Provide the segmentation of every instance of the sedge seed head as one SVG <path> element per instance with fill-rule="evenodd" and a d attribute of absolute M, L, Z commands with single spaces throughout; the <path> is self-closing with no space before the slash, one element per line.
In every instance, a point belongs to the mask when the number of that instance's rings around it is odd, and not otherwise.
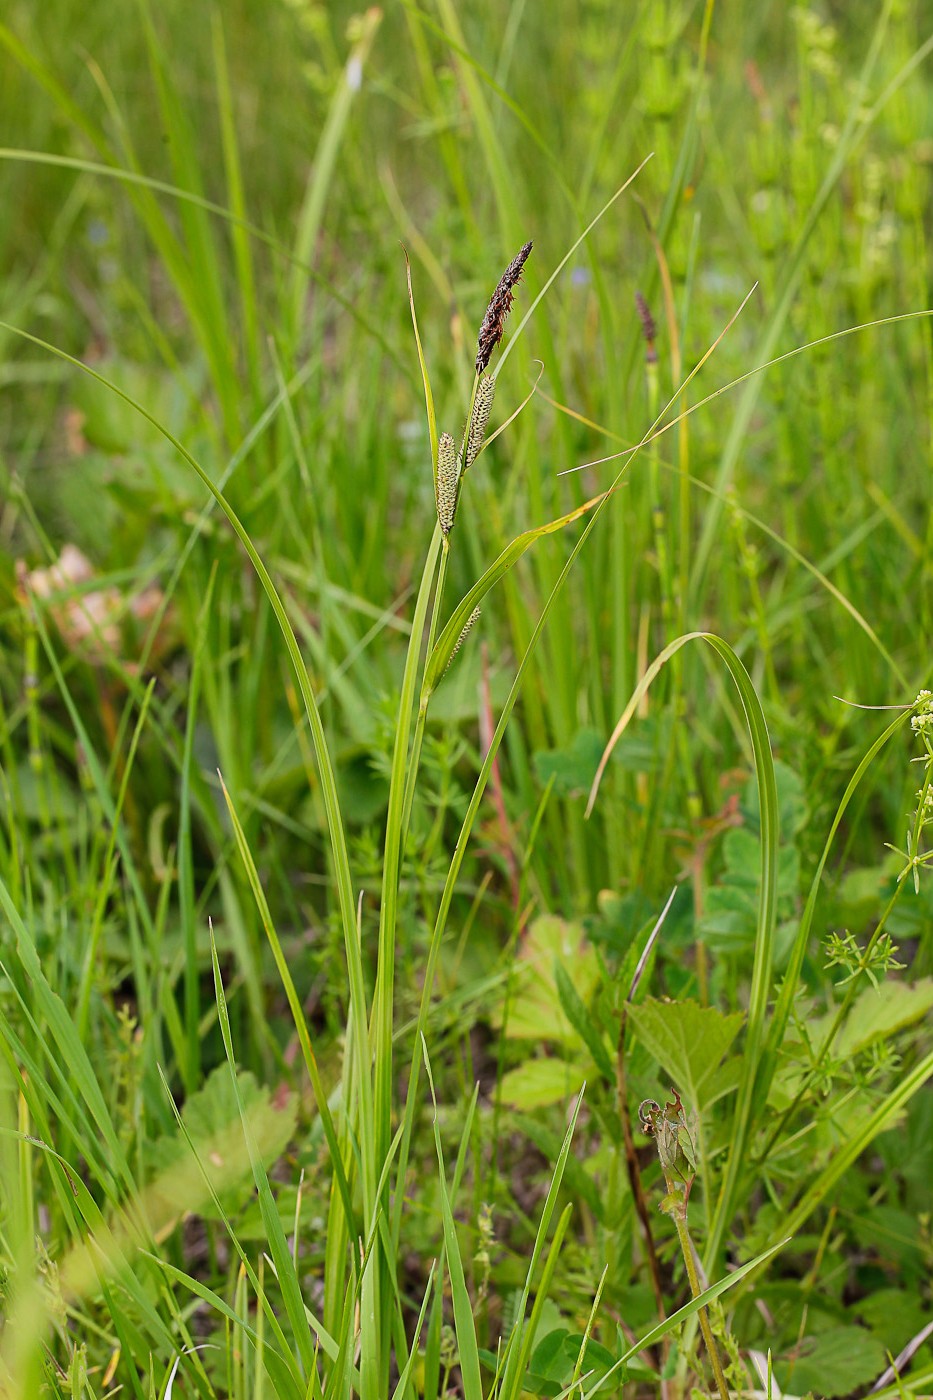
<path fill-rule="evenodd" d="M 445 668 L 445 673 L 453 662 L 460 650 L 467 637 L 481 615 L 481 609 L 478 605 L 470 615 L 466 623 L 462 629 L 452 650 L 449 659 Z"/>
<path fill-rule="evenodd" d="M 468 469 L 473 464 L 482 447 L 495 393 L 496 381 L 492 376 L 483 373 L 477 385 L 469 427 L 464 470 Z"/>
<path fill-rule="evenodd" d="M 436 502 L 438 519 L 443 533 L 447 537 L 453 525 L 456 511 L 457 498 L 458 466 L 456 449 L 453 437 L 447 432 L 441 434 L 438 440 L 438 455 L 436 479 Z"/>
<path fill-rule="evenodd" d="M 488 305 L 479 331 L 476 361 L 476 372 L 481 373 L 486 369 L 493 351 L 500 342 L 503 334 L 505 319 L 511 308 L 515 287 L 520 279 L 524 265 L 532 250 L 533 245 L 530 240 L 522 248 L 505 270 Z"/>

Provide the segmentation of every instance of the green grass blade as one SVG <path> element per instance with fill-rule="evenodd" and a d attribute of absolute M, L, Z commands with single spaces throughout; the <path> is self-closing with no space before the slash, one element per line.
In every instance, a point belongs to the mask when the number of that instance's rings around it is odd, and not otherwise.
<path fill-rule="evenodd" d="M 305 1309 L 295 1263 L 291 1255 L 265 1169 L 240 1094 L 227 1006 L 213 932 L 211 938 L 211 952 L 220 1029 L 230 1070 L 232 1087 L 240 1116 L 272 1259 L 283 1297 L 285 1308 L 294 1332 L 295 1340 L 305 1373 L 309 1373 L 316 1362 L 305 1317 Z"/>
<path fill-rule="evenodd" d="M 185 1054 L 180 1066 L 187 1093 L 194 1093 L 200 1078 L 201 1062 L 199 962 L 197 948 L 197 932 L 191 822 L 193 752 L 200 694 L 200 684 L 216 575 L 215 567 L 211 574 L 198 622 L 198 629 L 192 660 L 183 751 L 179 803 L 178 862 L 179 903 L 185 951 L 184 979 L 184 1008 Z"/>
<path fill-rule="evenodd" d="M 138 401 L 82 361 L 28 333 L 1 322 L 3 328 L 40 347 L 89 375 L 133 408 L 170 443 L 201 480 L 231 524 L 246 551 L 268 597 L 288 652 L 309 723 L 318 766 L 342 923 L 360 1065 L 367 1066 L 370 1061 L 366 999 L 361 958 L 356 929 L 356 913 L 346 840 L 333 768 L 316 701 L 298 643 L 278 591 L 241 521 L 209 475 L 183 444 Z M 375 1174 L 375 1151 L 362 1144 L 364 1201 L 372 1215 Z M 371 1087 L 368 1073 L 360 1075 L 360 1090 L 362 1098 L 361 1131 L 365 1140 L 372 1131 Z M 75 712 L 73 722 L 81 724 Z"/>
<path fill-rule="evenodd" d="M 578 1116 L 583 1102 L 584 1085 L 577 1096 L 543 1206 L 522 1292 L 517 1306 L 514 1330 L 509 1340 L 506 1361 L 499 1393 L 503 1400 L 519 1400 L 522 1389 L 523 1369 L 530 1348 L 531 1328 L 524 1318 L 540 1256 L 543 1250 L 565 1171 Z"/>
<path fill-rule="evenodd" d="M 51 986 L 42 968 L 32 936 L 11 899 L 4 881 L 0 877 L 0 906 L 7 919 L 15 937 L 16 954 L 29 980 L 31 991 L 44 1022 L 45 1040 L 51 1039 L 57 1049 L 56 1059 L 70 1091 L 74 1090 L 89 1115 L 88 1132 L 98 1132 L 106 1145 L 111 1170 L 124 1187 L 132 1191 L 133 1178 L 93 1067 L 73 1021 L 60 997 Z"/>
<path fill-rule="evenodd" d="M 236 841 L 289 1005 L 293 1022 L 312 1087 L 330 1153 L 335 1178 L 351 1233 L 357 1233 L 352 1197 L 328 1100 L 319 1071 L 300 998 L 272 918 L 259 875 L 233 802 L 221 776 L 221 787 L 233 828 Z"/>
<path fill-rule="evenodd" d="M 554 1236 L 536 1293 L 535 1300 L 527 1323 L 522 1330 L 513 1335 L 521 1335 L 521 1345 L 517 1349 L 517 1359 L 515 1364 L 512 1389 L 507 1389 L 508 1367 L 496 1400 L 520 1400 L 524 1392 L 526 1375 L 534 1341 L 545 1305 L 550 1299 L 552 1283 L 564 1238 L 573 1213 L 573 1206 L 569 1203 L 562 1213 L 555 1230 Z"/>
<path fill-rule="evenodd" d="M 257 1358 L 266 1369 L 278 1395 L 294 1397 L 294 1400 L 304 1400 L 299 1378 L 292 1369 L 294 1362 L 272 1348 L 262 1335 L 261 1324 L 265 1314 L 262 1304 L 265 1294 L 257 1275 L 256 1282 L 260 1285 L 257 1295 L 260 1305 L 255 1328 L 251 1326 L 247 1318 L 242 1316 L 218 1293 L 198 1279 L 178 1268 L 162 1255 L 148 1253 L 147 1257 L 174 1282 L 188 1290 L 218 1314 L 234 1324 L 256 1347 Z"/>
<path fill-rule="evenodd" d="M 756 1108 L 763 1109 L 764 1099 L 757 1082 L 766 1048 L 765 1034 L 768 1002 L 771 988 L 773 947 L 777 905 L 777 861 L 779 826 L 776 780 L 768 730 L 761 705 L 745 666 L 731 647 L 715 634 L 696 632 L 683 635 L 670 643 L 647 669 L 607 743 L 590 792 L 587 813 L 592 811 L 599 785 L 612 752 L 662 667 L 690 641 L 704 641 L 722 658 L 739 693 L 751 742 L 759 795 L 761 870 L 757 925 L 742 1067 L 725 1172 L 710 1227 L 703 1264 L 709 1274 L 714 1270 L 726 1228 L 736 1201 L 740 1174 L 745 1163 Z"/>
<path fill-rule="evenodd" d="M 401 1368 L 398 1382 L 392 1394 L 392 1400 L 404 1400 L 409 1393 L 414 1394 L 414 1390 L 409 1391 L 409 1382 L 418 1352 L 418 1342 L 423 1328 L 428 1306 L 433 1293 L 436 1273 L 436 1263 L 432 1263 L 428 1277 L 418 1317 L 412 1335 L 411 1346 L 405 1364 Z"/>
<path fill-rule="evenodd" d="M 437 1158 L 446 1254 L 464 1394 L 464 1400 L 483 1400 L 483 1393 L 474 1318 L 467 1287 L 446 1178 L 446 1171 L 440 1134 L 434 1085 L 426 1041 L 422 1035 L 421 1045 L 434 1108 L 433 1126 Z M 472 1117 L 471 1111 L 465 1131 L 466 1136 Z M 476 1097 L 475 1092 L 471 1106 L 475 1107 Z"/>
<path fill-rule="evenodd" d="M 784 1238 L 712 1285 L 665 1320 L 657 1324 L 641 1337 L 592 1388 L 583 1392 L 587 1400 L 601 1392 L 622 1366 L 640 1352 L 649 1348 L 686 1322 L 700 1310 L 732 1288 L 747 1275 L 762 1265 L 788 1242 L 789 1236 Z"/>
<path fill-rule="evenodd" d="M 358 35 L 337 86 L 315 153 L 299 217 L 294 250 L 295 268 L 292 279 L 291 294 L 292 337 L 295 344 L 301 328 L 308 279 L 302 268 L 312 262 L 325 204 L 353 101 L 361 85 L 363 70 L 382 18 L 379 8 L 371 7 L 362 18 Z"/>
<path fill-rule="evenodd" d="M 879 106 L 864 111 L 864 96 L 872 73 L 880 56 L 893 5 L 891 0 L 885 0 L 879 11 L 866 58 L 856 85 L 854 98 L 845 124 L 834 145 L 832 157 L 819 190 L 808 212 L 802 229 L 787 260 L 776 295 L 775 307 L 761 335 L 754 358 L 761 362 L 771 358 L 792 307 L 805 266 L 805 255 L 820 218 L 855 149 L 881 111 Z M 725 493 L 737 467 L 756 405 L 760 386 L 758 380 L 751 380 L 742 395 L 723 452 L 714 483 L 718 493 Z M 690 580 L 690 597 L 696 601 L 702 588 L 722 514 L 722 506 L 715 505 L 705 518 L 693 557 Z M 916 54 L 885 92 L 886 99 L 893 94 L 916 67 Z M 926 53 L 933 51 L 933 38 L 921 47 Z"/>
<path fill-rule="evenodd" d="M 362 312 L 353 297 L 342 292 L 310 264 L 298 264 L 292 252 L 272 235 L 251 221 L 238 217 L 230 208 L 191 191 L 119 164 L 115 154 L 110 163 L 38 150 L 0 146 L 0 160 L 71 170 L 118 182 L 133 190 L 162 194 L 181 204 L 189 204 L 222 219 L 265 246 L 280 260 L 299 268 L 305 278 L 321 288 L 374 343 L 378 344 L 399 373 L 414 383 L 411 368 L 399 355 L 397 346 L 389 341 L 383 329 Z M 0 24 L 0 43 L 4 43 L 4 27 Z"/>
<path fill-rule="evenodd" d="M 638 166 L 602 207 L 580 235 L 569 248 L 532 301 L 515 330 L 509 341 L 500 354 L 493 373 L 496 378 L 501 371 L 513 347 L 519 339 L 525 327 L 541 301 L 578 248 L 602 219 L 611 207 L 629 187 L 650 159 L 650 154 Z"/>
<path fill-rule="evenodd" d="M 525 552 L 540 539 L 564 528 L 600 505 L 608 496 L 604 492 L 564 515 L 543 525 L 527 531 L 512 540 L 459 602 L 439 636 L 426 666 L 421 699 L 422 706 L 426 706 L 433 691 L 439 683 L 449 663 L 453 649 L 468 619 L 492 587 L 510 571 Z"/>

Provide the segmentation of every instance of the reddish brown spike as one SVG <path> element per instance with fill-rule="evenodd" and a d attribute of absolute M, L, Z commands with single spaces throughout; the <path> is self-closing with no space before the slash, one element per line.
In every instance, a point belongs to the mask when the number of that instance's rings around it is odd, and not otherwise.
<path fill-rule="evenodd" d="M 520 279 L 524 265 L 532 250 L 533 244 L 530 240 L 522 248 L 505 270 L 489 302 L 479 331 L 477 356 L 475 362 L 477 375 L 482 373 L 487 367 L 493 351 L 500 342 L 504 331 L 504 323 L 512 305 L 514 289 Z"/>
<path fill-rule="evenodd" d="M 656 324 L 645 299 L 640 291 L 636 291 L 635 296 L 636 306 L 645 339 L 647 343 L 647 358 L 649 362 L 654 362 L 657 358 L 655 343 L 657 332 Z"/>

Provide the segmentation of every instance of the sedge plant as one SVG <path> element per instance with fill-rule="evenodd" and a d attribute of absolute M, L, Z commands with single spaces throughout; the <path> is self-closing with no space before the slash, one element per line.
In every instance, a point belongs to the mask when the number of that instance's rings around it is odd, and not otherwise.
<path fill-rule="evenodd" d="M 18 956 L 56 1029 L 56 1042 L 67 1059 L 81 1068 L 72 1113 L 56 1101 L 54 1111 L 84 1141 L 88 1113 L 104 1132 L 118 1173 L 109 1188 L 110 1214 L 105 1218 L 84 1191 L 74 1218 L 76 1245 L 62 1274 L 75 1299 L 113 1277 L 143 1305 L 144 1294 L 133 1284 L 132 1255 L 142 1248 L 165 1283 L 187 1290 L 225 1316 L 253 1360 L 230 1374 L 265 1376 L 278 1395 L 379 1398 L 389 1393 L 394 1359 L 397 1395 L 409 1394 L 422 1325 L 430 1313 L 427 1357 L 438 1356 L 443 1314 L 441 1280 L 430 1276 L 415 1334 L 410 1338 L 397 1265 L 404 1245 L 405 1184 L 412 1155 L 435 969 L 469 836 L 498 750 L 553 601 L 609 496 L 608 492 L 514 540 L 443 620 L 449 561 L 465 479 L 483 448 L 496 379 L 487 372 L 532 244 L 526 243 L 502 275 L 480 327 L 469 411 L 459 444 L 437 431 L 431 389 L 411 299 L 435 468 L 437 520 L 418 589 L 400 695 L 389 789 L 374 987 L 370 996 L 362 948 L 368 909 L 356 896 L 331 755 L 308 673 L 279 592 L 235 510 L 186 447 L 137 402 L 86 365 L 86 371 L 140 411 L 173 445 L 210 491 L 231 524 L 260 579 L 288 649 L 315 751 L 348 977 L 349 1014 L 341 1078 L 337 1090 L 326 1089 L 299 998 L 232 793 L 223 788 L 235 840 L 286 993 L 327 1145 L 332 1172 L 320 1312 L 311 1309 L 302 1291 L 297 1248 L 290 1248 L 276 1204 L 253 1114 L 236 1071 L 236 1045 L 217 947 L 211 948 L 218 1021 L 268 1246 L 267 1267 L 257 1268 L 236 1235 L 206 1166 L 204 1145 L 191 1143 L 182 1116 L 176 1115 L 202 1179 L 196 1194 L 211 1201 L 241 1261 L 234 1306 L 153 1251 L 154 1236 L 170 1223 L 159 1206 L 166 1188 L 141 1193 L 108 1119 L 96 1080 L 75 1028 L 55 1010 L 55 998 L 38 964 L 30 931 L 5 887 L 0 896 L 17 934 Z M 394 970 L 399 934 L 401 868 L 430 699 L 476 622 L 482 598 L 536 541 L 586 515 L 590 516 L 533 631 L 478 775 L 439 902 L 426 965 L 405 1104 L 396 1124 Z M 516 1314 L 495 1368 L 493 1391 L 500 1400 L 514 1400 L 521 1393 L 533 1338 L 571 1217 L 565 1209 L 547 1246 L 580 1103 L 579 1097 L 556 1162 Z M 444 1223 L 444 1262 L 451 1291 L 459 1368 L 468 1400 L 481 1400 L 480 1350 L 453 1217 L 457 1183 L 464 1170 L 472 1116 L 468 1114 L 452 1186 L 447 1185 L 441 1137 L 435 1132 Z M 28 1287 L 19 1294 L 3 1349 L 8 1375 L 27 1381 L 44 1331 L 43 1315 Z M 29 1064 L 32 1088 L 24 1097 L 25 1120 L 41 1128 L 37 1139 L 68 1182 L 67 1167 L 46 1145 L 54 1136 L 37 1084 L 44 1078 L 41 1064 L 8 1024 L 4 1042 L 10 1066 Z M 211 1387 L 196 1347 L 188 1342 L 180 1364 L 200 1388 Z M 665 1335 L 693 1312 L 692 1306 L 654 1328 L 652 1338 Z M 246 1288 L 259 1306 L 255 1325 L 243 1321 Z M 166 1341 L 165 1322 L 145 1307 L 151 1329 Z M 163 1388 L 167 1394 L 180 1371 L 177 1356 Z M 716 1286 L 717 1294 L 745 1275 L 743 1269 Z M 22 1010 L 30 1015 L 30 998 L 23 988 Z M 109 1178 L 102 1160 L 95 1171 L 102 1181 Z M 94 774 L 104 801 L 105 775 Z M 127 1335 L 125 1355 L 139 1350 Z M 577 1384 L 585 1383 L 581 1352 Z"/>

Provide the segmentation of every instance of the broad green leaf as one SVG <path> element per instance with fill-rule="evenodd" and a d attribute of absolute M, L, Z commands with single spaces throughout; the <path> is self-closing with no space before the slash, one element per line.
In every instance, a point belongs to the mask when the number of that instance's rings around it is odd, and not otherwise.
<path fill-rule="evenodd" d="M 588 791 L 596 772 L 603 747 L 603 738 L 595 729 L 579 729 L 567 748 L 538 752 L 534 754 L 535 769 L 540 782 L 544 785 L 553 778 L 555 794 L 567 796 Z"/>
<path fill-rule="evenodd" d="M 933 1176 L 933 1090 L 928 1089 L 913 1099 L 895 1131 L 882 1134 L 877 1141 L 877 1147 L 889 1171 L 895 1173 L 920 1190 L 925 1199 Z"/>
<path fill-rule="evenodd" d="M 528 1110 L 566 1101 L 580 1089 L 590 1069 L 586 1063 L 572 1062 L 556 1058 L 532 1059 L 505 1074 L 501 1082 L 501 1093 L 503 1101 L 520 1110 Z"/>
<path fill-rule="evenodd" d="M 586 942 L 580 926 L 548 914 L 536 920 L 528 930 L 521 953 L 516 962 L 513 982 L 509 996 L 506 1031 L 509 1037 L 576 1045 L 580 1037 L 563 1010 L 555 979 L 554 965 L 560 963 L 568 971 L 577 994 L 584 1003 L 589 1001 L 599 982 L 599 970 L 595 954 Z M 503 1016 L 502 1008 L 496 1008 L 493 1017 L 494 1024 L 501 1024 Z"/>
<path fill-rule="evenodd" d="M 845 1396 L 874 1380 L 887 1366 L 887 1355 L 880 1341 L 869 1332 L 859 1327 L 840 1327 L 803 1341 L 802 1352 L 793 1362 L 776 1359 L 775 1373 L 783 1391 L 801 1395 L 811 1392 L 828 1398 Z"/>
<path fill-rule="evenodd" d="M 736 1090 L 740 1082 L 742 1070 L 741 1056 L 733 1055 L 724 1062 L 709 1078 L 704 1084 L 703 1093 L 703 1106 L 707 1110 L 720 1099 Z"/>
<path fill-rule="evenodd" d="M 926 977 L 911 985 L 890 980 L 883 982 L 877 989 L 868 986 L 854 1002 L 835 1042 L 834 1054 L 846 1059 L 876 1041 L 885 1038 L 925 1017 L 933 1004 L 933 977 Z"/>
<path fill-rule="evenodd" d="M 867 1325 L 889 1351 L 895 1355 L 929 1322 L 929 1309 L 923 1298 L 911 1291 L 891 1287 L 878 1289 L 857 1303 L 855 1310 L 863 1323 Z"/>
<path fill-rule="evenodd" d="M 569 1335 L 569 1328 L 559 1327 L 550 1331 L 534 1348 L 530 1359 L 529 1368 L 532 1377 L 550 1381 L 560 1381 L 573 1365 L 564 1352 L 564 1341 Z"/>
<path fill-rule="evenodd" d="M 586 1337 L 580 1333 L 568 1335 L 564 1343 L 564 1350 L 568 1360 L 580 1364 L 576 1366 L 577 1374 L 587 1374 L 590 1383 L 598 1380 L 618 1365 L 615 1376 L 620 1385 L 626 1380 L 632 1369 L 631 1365 L 620 1364 L 620 1359 L 607 1348 L 591 1337 Z"/>
<path fill-rule="evenodd" d="M 252 1170 L 235 1093 L 227 1066 L 216 1067 L 201 1089 L 186 1100 L 181 1115 L 191 1146 L 181 1132 L 157 1140 L 150 1150 L 151 1166 L 163 1174 L 191 1159 L 191 1183 L 200 1186 L 203 1200 L 197 1204 L 191 1199 L 174 1203 L 174 1208 L 195 1209 L 206 1218 L 223 1218 L 209 1196 L 192 1157 L 192 1148 L 200 1158 L 224 1212 L 231 1214 L 248 1201 L 253 1191 Z M 291 1093 L 279 1104 L 274 1103 L 267 1087 L 260 1088 L 249 1071 L 237 1074 L 238 1092 L 264 1166 L 268 1169 L 281 1156 L 293 1134 L 296 1122 L 296 1099 Z"/>
<path fill-rule="evenodd" d="M 694 1002 L 667 1003 L 648 998 L 644 1003 L 630 1006 L 628 1015 L 639 1040 L 670 1076 L 674 1085 L 694 1107 L 701 1108 L 707 1101 L 707 1094 L 720 1063 L 742 1026 L 744 1017 L 740 1011 L 726 1015 L 714 1008 L 702 1008 Z"/>
<path fill-rule="evenodd" d="M 913 1278 L 919 1284 L 918 1274 L 925 1273 L 924 1265 L 926 1250 L 922 1232 L 918 1231 L 916 1214 L 895 1205 L 882 1203 L 860 1212 L 857 1221 L 853 1221 L 853 1233 L 858 1239 L 862 1249 L 870 1251 L 879 1265 L 891 1269 L 891 1276 L 903 1282 Z"/>

